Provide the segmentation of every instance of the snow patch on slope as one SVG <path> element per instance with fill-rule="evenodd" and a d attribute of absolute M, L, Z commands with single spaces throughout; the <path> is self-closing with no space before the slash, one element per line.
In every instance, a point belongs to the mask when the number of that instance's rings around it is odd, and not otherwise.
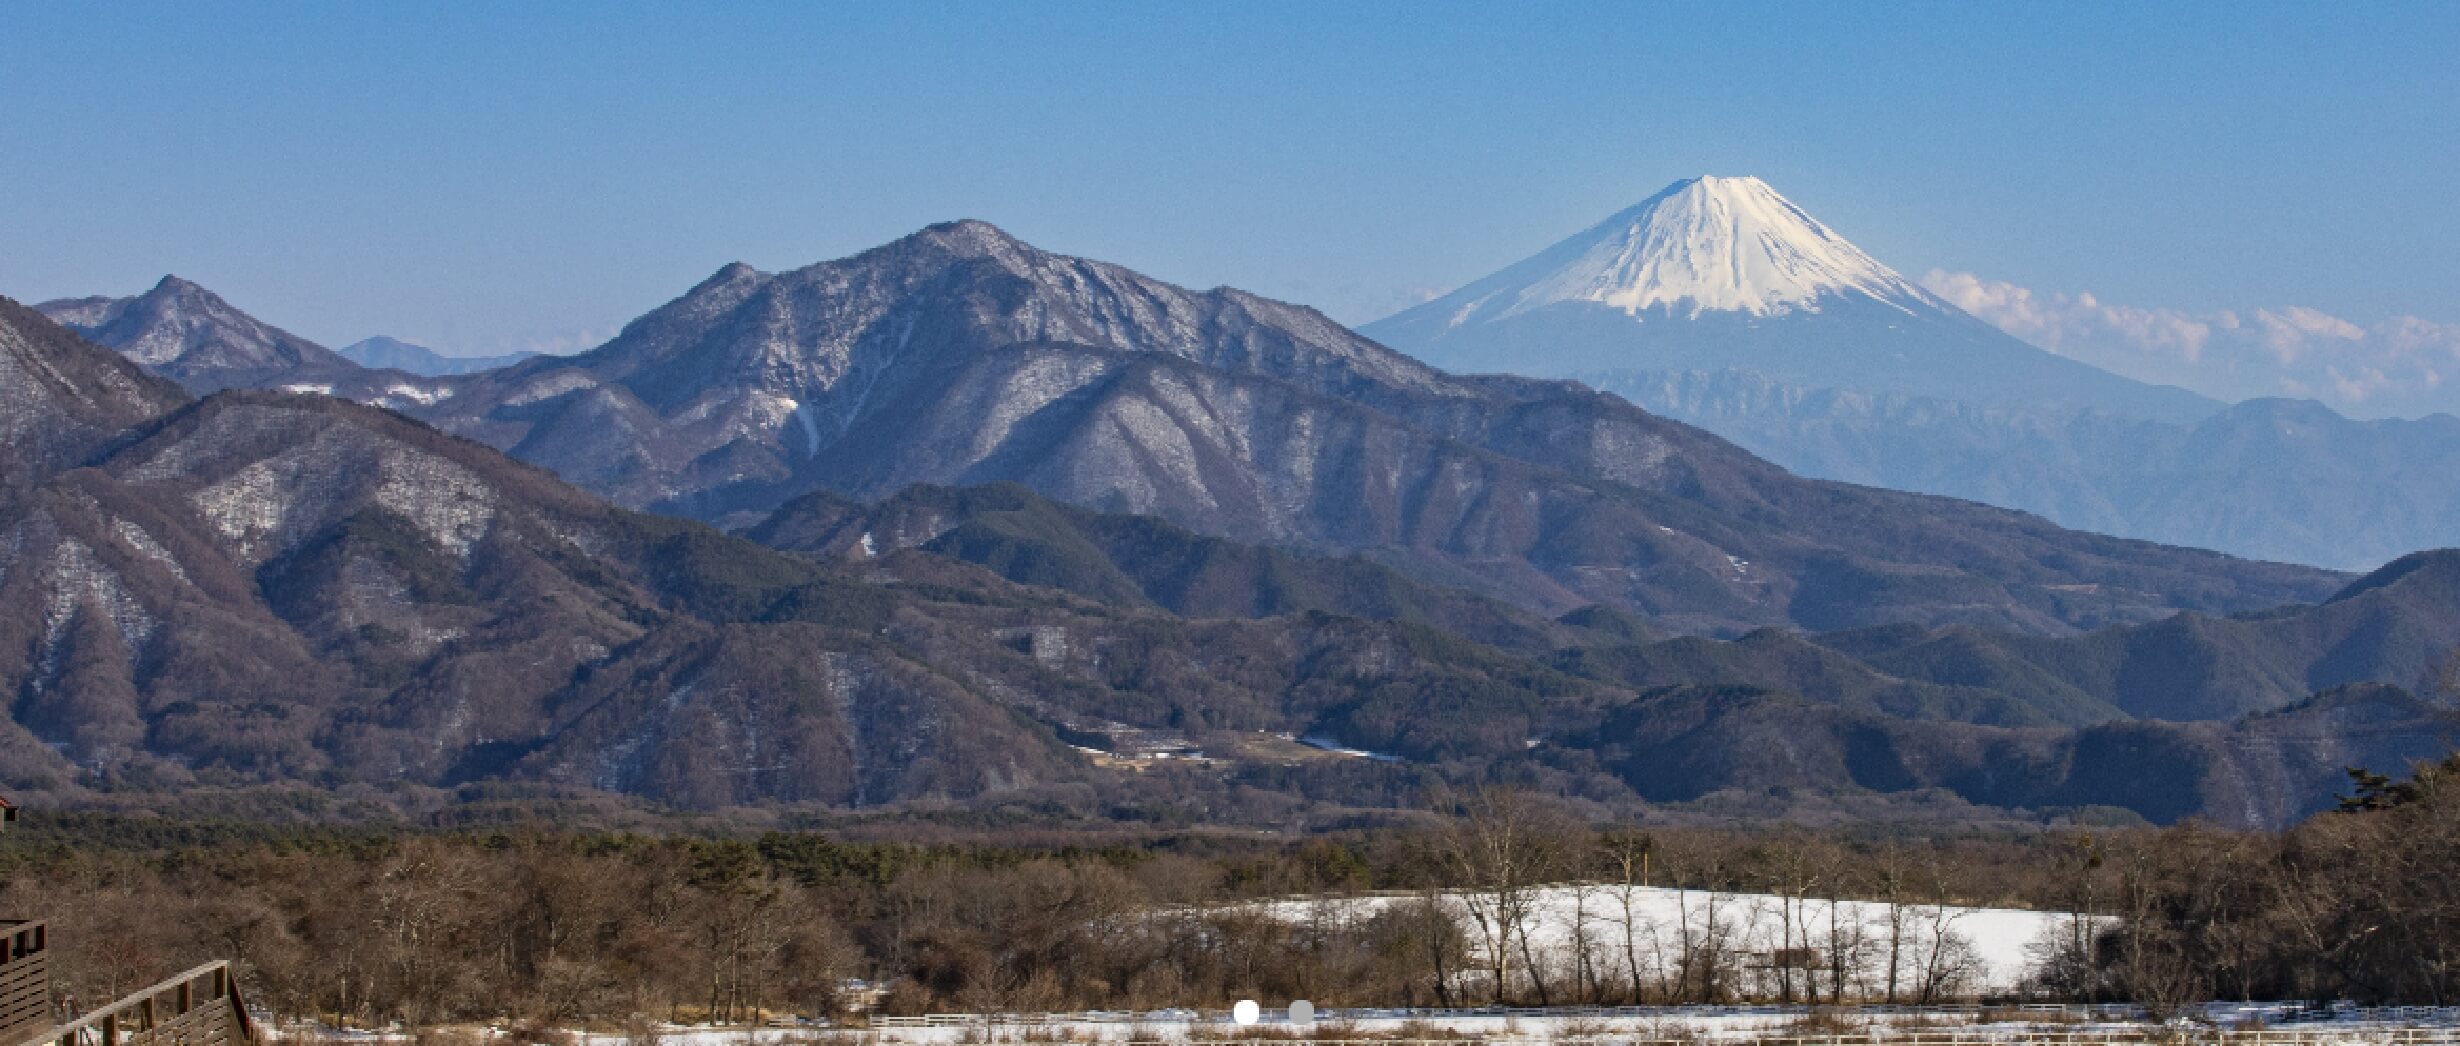
<path fill-rule="evenodd" d="M 94 609 L 108 615 L 131 656 L 141 651 L 159 628 L 159 622 L 129 590 L 117 572 L 106 566 L 88 545 L 72 538 L 64 538 L 55 548 L 50 569 L 52 583 L 50 597 L 43 611 L 43 652 L 34 679 L 48 683 L 58 681 L 70 626 L 81 609 Z"/>
<path fill-rule="evenodd" d="M 131 520 L 117 519 L 111 526 L 120 540 L 145 558 L 161 566 L 182 582 L 187 582 L 189 578 L 184 568 L 172 553 L 141 526 Z"/>

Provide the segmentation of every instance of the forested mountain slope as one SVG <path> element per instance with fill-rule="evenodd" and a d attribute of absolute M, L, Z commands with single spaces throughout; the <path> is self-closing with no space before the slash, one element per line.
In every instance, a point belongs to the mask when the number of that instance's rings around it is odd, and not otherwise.
<path fill-rule="evenodd" d="M 2432 689 L 2460 686 L 2460 550 L 2415 553 L 2368 575 L 2321 604 L 2226 618 L 2187 613 L 2166 620 L 2056 640 L 1990 634 L 1968 629 L 1881 628 L 1820 636 L 1817 641 L 1898 676 L 2027 693 L 2042 699 L 2089 699 L 2107 702 L 2133 715 L 2179 720 L 2228 718 L 2292 706 L 2316 690 L 2357 682 L 2379 682 Z"/>
<path fill-rule="evenodd" d="M 0 388 L 41 464 L 0 499 L 0 688 L 12 698 L 0 739 L 0 775 L 23 794 L 59 796 L 310 785 L 428 803 L 460 786 L 514 786 L 714 811 L 761 803 L 831 807 L 1020 801 L 1066 809 L 1213 806 L 1232 819 L 1413 802 L 1429 786 L 1507 775 L 1611 807 L 1742 794 L 1771 814 L 1770 782 L 1922 809 L 1938 798 L 2043 811 L 2098 803 L 2084 782 L 2127 772 L 2184 788 L 2119 803 L 2161 818 L 2186 810 L 2240 819 L 2313 805 L 2315 760 L 2263 767 L 2178 754 L 2239 745 L 2275 721 L 2326 730 L 2360 756 L 2405 751 L 2434 728 L 2434 705 L 2403 706 L 2386 693 L 2240 720 L 2305 696 L 2226 704 L 2125 685 L 2146 672 L 2226 658 L 2167 643 L 2165 628 L 2271 646 L 2261 672 L 2394 682 L 2449 643 L 2449 568 L 2432 555 L 2350 586 L 2332 603 L 2241 619 L 2190 617 L 2066 638 L 1907 626 L 1818 638 L 1762 629 L 1734 641 L 1660 637 L 1660 624 L 1595 602 L 1557 619 L 1424 580 L 1424 558 L 1238 542 L 1155 519 L 1069 507 L 1019 486 L 911 489 L 872 504 L 819 494 L 789 504 L 749 532 L 794 554 L 685 522 L 615 508 L 543 471 L 396 414 L 323 396 L 235 390 L 197 401 L 21 308 L 0 308 L 0 362 L 29 379 Z M 1412 381 L 1642 428 L 1703 456 L 1689 497 L 1513 466 L 1669 512 L 1707 532 L 1777 542 L 1784 516 L 1720 523 L 1692 498 L 1762 496 L 1761 517 L 1803 497 L 1874 513 L 1882 493 L 1800 483 L 1721 444 L 1567 386 L 1464 382 L 1407 367 L 1379 377 L 1373 355 L 1348 373 L 1405 407 Z M 2330 576 L 2071 535 L 2017 519 L 2019 535 L 2109 550 L 2111 563 L 2184 564 L 2310 587 Z M 1961 675 L 1925 644 L 1977 643 L 1992 673 Z M 1999 754 L 2041 764 L 2018 781 L 1983 787 L 1957 766 L 2008 766 Z M 1561 433 L 1560 420 L 1479 420 L 1488 435 Z M 1371 751 L 1390 762 L 1303 747 L 1299 736 Z M 1873 744 L 1910 769 L 1889 777 L 1863 759 Z M 2208 715 L 2206 724 L 2130 723 L 2142 715 Z M 1669 765 L 1693 766 L 1683 796 L 1663 785 Z M 2237 781 L 2283 781 L 2261 805 Z M 1908 498 L 1899 504 L 1949 514 L 1970 506 Z M 1871 520 L 1874 542 L 1903 521 Z"/>

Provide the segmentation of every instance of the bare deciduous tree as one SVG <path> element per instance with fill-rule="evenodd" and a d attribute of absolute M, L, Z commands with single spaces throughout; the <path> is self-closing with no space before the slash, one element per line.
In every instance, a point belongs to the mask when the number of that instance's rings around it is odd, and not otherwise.
<path fill-rule="evenodd" d="M 1552 1002 L 1542 972 L 1536 964 L 1529 936 L 1539 887 L 1547 884 L 1560 866 L 1576 831 L 1560 816 L 1527 793 L 1507 788 L 1481 788 L 1449 804 L 1450 815 L 1437 846 L 1480 938 L 1490 974 L 1492 998 L 1499 1003 L 1510 996 L 1516 954 L 1542 1006 Z"/>

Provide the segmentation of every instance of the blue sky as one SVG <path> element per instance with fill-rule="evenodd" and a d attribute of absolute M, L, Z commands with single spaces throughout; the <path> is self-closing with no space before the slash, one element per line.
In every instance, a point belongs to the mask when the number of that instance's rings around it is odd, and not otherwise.
<path fill-rule="evenodd" d="M 1045 248 L 1120 262 L 1178 283 L 1238 285 L 1363 322 L 1488 272 L 1689 174 L 1757 174 L 1889 264 L 2193 314 L 2302 305 L 2365 325 L 2400 315 L 2460 324 L 2460 4 L 1601 5 L 1271 4 L 58 4 L 0 0 L 0 291 L 24 299 L 140 291 L 165 271 L 196 279 L 261 317 L 332 345 L 383 332 L 466 353 L 577 345 L 672 297 L 729 260 L 773 270 L 840 256 L 949 217 L 984 217 Z"/>

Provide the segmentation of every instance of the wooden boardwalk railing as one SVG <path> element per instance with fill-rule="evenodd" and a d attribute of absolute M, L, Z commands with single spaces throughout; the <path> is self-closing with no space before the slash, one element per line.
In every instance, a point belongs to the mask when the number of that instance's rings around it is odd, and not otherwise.
<path fill-rule="evenodd" d="M 57 1027 L 11 1040 L 5 1046 L 246 1046 L 257 1039 L 228 962 L 218 961 L 197 967 Z"/>
<path fill-rule="evenodd" d="M 51 1024 L 53 1015 L 49 989 L 47 925 L 39 921 L 0 922 L 0 1040 L 13 1041 Z"/>

